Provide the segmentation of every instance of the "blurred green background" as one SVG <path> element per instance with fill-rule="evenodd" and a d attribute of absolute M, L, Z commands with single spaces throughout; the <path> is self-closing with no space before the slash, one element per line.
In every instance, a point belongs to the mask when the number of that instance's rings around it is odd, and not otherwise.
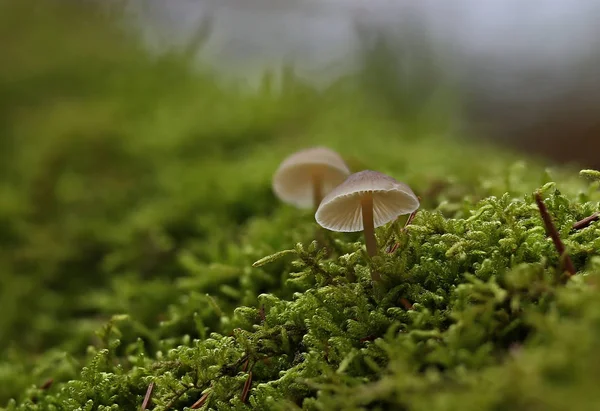
<path fill-rule="evenodd" d="M 188 291 L 181 277 L 195 277 L 185 268 L 187 255 L 193 255 L 196 264 L 228 262 L 252 225 L 279 215 L 279 231 L 296 216 L 285 214 L 271 192 L 270 177 L 282 158 L 296 149 L 318 144 L 329 146 L 343 154 L 354 171 L 367 168 L 388 172 L 412 185 L 426 208 L 464 201 L 471 204 L 486 196 L 529 192 L 555 175 L 574 180 L 568 170 L 545 171 L 545 161 L 533 158 L 527 167 L 514 153 L 466 135 L 461 91 L 444 77 L 444 66 L 422 45 L 410 49 L 421 56 L 399 81 L 396 74 L 404 61 L 393 40 L 381 35 L 361 54 L 360 70 L 319 88 L 297 77 L 292 66 L 274 67 L 263 75 L 257 87 L 248 87 L 197 63 L 195 54 L 185 47 L 151 53 L 119 2 L 103 2 L 101 6 L 88 1 L 0 0 L 0 327 L 0 405 L 51 375 L 57 379 L 75 376 L 87 345 L 94 342 L 94 332 L 114 314 L 128 313 L 139 322 L 136 333 L 164 339 L 174 330 L 148 331 L 169 317 L 169 308 Z M 291 246 L 272 232 L 255 250 L 252 259 Z M 443 211 L 456 217 L 466 212 L 454 204 Z M 273 286 L 257 283 L 256 293 Z M 211 284 L 195 287 L 205 292 Z M 579 182 L 566 189 L 576 192 Z"/>

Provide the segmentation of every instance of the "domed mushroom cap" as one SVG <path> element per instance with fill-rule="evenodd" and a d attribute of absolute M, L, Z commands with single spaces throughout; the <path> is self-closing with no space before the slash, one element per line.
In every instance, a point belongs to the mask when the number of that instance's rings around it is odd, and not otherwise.
<path fill-rule="evenodd" d="M 308 208 L 313 206 L 313 185 L 317 179 L 321 185 L 321 191 L 326 194 L 344 181 L 347 176 L 351 173 L 341 156 L 337 153 L 325 147 L 315 147 L 296 152 L 283 161 L 274 175 L 272 184 L 274 192 L 281 200 L 301 208 Z"/>
<path fill-rule="evenodd" d="M 373 213 L 374 227 L 379 227 L 402 215 L 411 213 L 418 209 L 420 205 L 418 198 L 406 184 L 399 182 L 390 176 L 374 171 L 366 170 L 351 175 L 340 185 L 331 191 L 323 200 L 317 210 L 315 217 L 318 224 L 327 229 L 340 232 L 354 232 L 363 230 L 362 209 L 361 201 L 367 193 L 371 193 L 373 200 Z"/>

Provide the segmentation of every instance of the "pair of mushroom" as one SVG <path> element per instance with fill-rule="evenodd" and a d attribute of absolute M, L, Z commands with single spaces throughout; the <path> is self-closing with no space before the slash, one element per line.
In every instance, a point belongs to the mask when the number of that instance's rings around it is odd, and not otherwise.
<path fill-rule="evenodd" d="M 378 251 L 375 233 L 376 228 L 396 219 L 400 215 L 409 214 L 417 210 L 420 204 L 418 198 L 406 184 L 397 181 L 391 177 L 375 171 L 367 170 L 352 174 L 339 154 L 323 146 L 299 151 L 285 159 L 281 164 L 273 178 L 273 190 L 281 200 L 301 208 L 313 207 L 316 211 L 315 218 L 319 225 L 332 231 L 343 232 L 364 232 L 367 251 L 370 256 L 376 256 Z"/>

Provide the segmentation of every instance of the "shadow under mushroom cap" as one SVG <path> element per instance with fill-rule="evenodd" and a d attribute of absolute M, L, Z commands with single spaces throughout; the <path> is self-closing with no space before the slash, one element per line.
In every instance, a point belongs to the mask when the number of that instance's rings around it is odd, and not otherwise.
<path fill-rule="evenodd" d="M 280 165 L 273 178 L 272 187 L 277 197 L 286 202 L 301 208 L 310 208 L 313 204 L 313 176 L 318 173 L 323 193 L 328 193 L 341 184 L 350 173 L 350 171 L 339 154 L 324 147 L 316 147 L 299 151 L 286 158 Z"/>
<path fill-rule="evenodd" d="M 327 229 L 340 232 L 354 232 L 363 230 L 361 198 L 366 194 L 370 193 L 373 197 L 373 212 L 374 226 L 379 227 L 397 218 L 398 216 L 411 213 L 417 209 L 420 205 L 418 198 L 408 186 L 384 174 L 370 170 L 366 170 L 351 175 L 340 185 L 333 190 L 324 198 L 315 215 L 317 223 Z"/>

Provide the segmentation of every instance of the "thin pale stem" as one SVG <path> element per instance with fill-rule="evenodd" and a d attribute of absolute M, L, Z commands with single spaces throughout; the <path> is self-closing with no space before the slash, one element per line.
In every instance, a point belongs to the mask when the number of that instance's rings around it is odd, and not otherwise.
<path fill-rule="evenodd" d="M 363 227 L 367 252 L 370 257 L 374 257 L 378 254 L 377 241 L 375 235 L 373 212 L 373 198 L 372 193 L 369 192 L 364 194 L 361 200 Z M 372 268 L 371 271 L 371 277 L 373 282 L 377 283 L 381 281 L 381 277 L 379 273 Z"/>
<path fill-rule="evenodd" d="M 361 200 L 362 214 L 362 218 L 363 222 L 365 241 L 368 255 L 372 257 L 377 255 L 377 243 L 375 235 L 373 212 L 373 198 L 372 193 L 365 193 Z"/>
<path fill-rule="evenodd" d="M 313 210 L 316 212 L 323 198 L 323 174 L 318 170 L 314 170 L 312 177 L 313 199 Z M 316 230 L 315 235 L 317 242 L 324 246 L 325 243 L 325 235 L 323 230 L 321 227 L 317 227 Z"/>
<path fill-rule="evenodd" d="M 322 177 L 321 173 L 315 172 L 312 177 L 313 183 L 313 202 L 314 210 L 317 210 L 322 200 L 323 196 L 323 184 Z"/>

